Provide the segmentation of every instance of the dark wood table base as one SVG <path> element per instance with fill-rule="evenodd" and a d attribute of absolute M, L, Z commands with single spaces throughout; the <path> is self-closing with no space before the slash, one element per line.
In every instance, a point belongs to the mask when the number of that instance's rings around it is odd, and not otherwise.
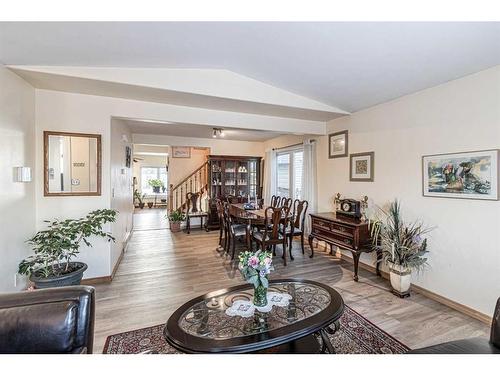
<path fill-rule="evenodd" d="M 332 326 L 322 329 L 318 332 L 304 337 L 300 339 L 282 345 L 259 351 L 253 353 L 255 354 L 336 354 L 336 353 L 328 337 L 328 334 L 334 334 L 340 327 L 338 320 Z"/>
<path fill-rule="evenodd" d="M 321 353 L 321 346 L 315 334 L 311 334 L 300 339 L 282 345 L 259 351 L 253 353 L 255 354 L 317 354 Z"/>

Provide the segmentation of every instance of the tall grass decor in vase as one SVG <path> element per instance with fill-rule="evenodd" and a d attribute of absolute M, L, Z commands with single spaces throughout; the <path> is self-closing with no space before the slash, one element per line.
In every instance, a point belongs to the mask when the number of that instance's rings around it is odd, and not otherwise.
<path fill-rule="evenodd" d="M 239 255 L 239 269 L 246 281 L 254 286 L 254 293 L 253 304 L 258 307 L 266 306 L 268 302 L 267 299 L 267 291 L 269 284 L 269 282 L 267 278 L 271 271 L 274 270 L 272 263 L 272 254 L 265 251 L 258 251 L 254 253 L 246 251 Z"/>
<path fill-rule="evenodd" d="M 378 218 L 370 221 L 371 234 L 373 241 L 373 246 L 382 252 L 382 261 L 389 267 L 390 273 L 390 279 L 393 293 L 402 298 L 410 296 L 411 275 L 414 270 L 418 272 L 423 270 L 427 262 L 425 255 L 427 252 L 427 239 L 422 237 L 433 229 L 431 228 L 426 228 L 419 222 L 405 223 L 401 215 L 400 204 L 398 200 L 391 202 L 388 211 L 379 208 L 382 218 Z"/>

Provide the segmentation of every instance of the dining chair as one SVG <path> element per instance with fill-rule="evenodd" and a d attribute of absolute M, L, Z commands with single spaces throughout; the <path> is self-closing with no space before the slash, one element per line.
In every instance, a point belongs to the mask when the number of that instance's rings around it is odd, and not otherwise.
<path fill-rule="evenodd" d="M 293 200 L 290 198 L 282 197 L 280 202 L 280 206 L 283 207 L 287 207 L 290 212 L 291 209 Z"/>
<path fill-rule="evenodd" d="M 304 230 L 306 215 L 308 207 L 308 201 L 296 199 L 293 203 L 293 209 L 290 224 L 282 229 L 282 233 L 288 238 L 289 242 L 289 247 L 290 259 L 294 260 L 292 253 L 292 244 L 294 236 L 301 236 L 301 245 L 302 253 L 305 254 L 304 245 Z"/>
<path fill-rule="evenodd" d="M 264 250 L 271 246 L 273 250 L 273 255 L 275 255 L 277 245 L 281 244 L 283 247 L 283 257 L 285 267 L 287 263 L 286 258 L 286 253 L 287 239 L 285 235 L 280 232 L 280 224 L 287 226 L 287 222 L 289 215 L 289 209 L 286 207 L 267 207 L 265 210 L 265 223 L 268 225 L 264 225 L 262 231 L 254 231 L 252 234 L 252 241 L 256 241 L 258 249 Z M 284 225 L 283 220 L 285 220 Z"/>
<path fill-rule="evenodd" d="M 280 196 L 273 195 L 271 198 L 270 206 L 273 207 L 278 207 L 280 206 L 281 198 Z"/>
<path fill-rule="evenodd" d="M 239 203 L 239 198 L 235 196 L 229 195 L 225 197 L 227 198 L 226 199 L 227 203 L 231 204 L 235 204 Z"/>
<path fill-rule="evenodd" d="M 227 234 L 225 230 L 226 226 L 225 226 L 223 209 L 223 203 L 220 198 L 216 198 L 216 205 L 217 213 L 219 221 L 219 247 L 223 247 L 224 247 L 225 250 L 225 244 L 224 246 L 222 245 L 224 239 L 224 245 L 225 243 Z"/>
<path fill-rule="evenodd" d="M 208 220 L 208 212 L 204 212 L 200 209 L 198 209 L 198 203 L 201 203 L 201 193 L 196 193 L 188 192 L 186 195 L 186 230 L 187 234 L 190 234 L 191 224 L 191 218 L 200 218 L 200 227 L 202 230 L 204 226 L 208 233 L 208 228 L 207 224 Z M 203 224 L 205 218 L 205 225 Z"/>
<path fill-rule="evenodd" d="M 234 221 L 233 217 L 230 213 L 229 208 L 229 204 L 225 202 L 223 213 L 224 219 L 226 226 L 226 231 L 225 250 L 227 254 L 230 248 L 232 249 L 231 254 L 231 259 L 234 259 L 235 255 L 236 247 L 236 242 L 238 239 L 245 238 L 247 234 L 246 225 L 237 223 Z"/>

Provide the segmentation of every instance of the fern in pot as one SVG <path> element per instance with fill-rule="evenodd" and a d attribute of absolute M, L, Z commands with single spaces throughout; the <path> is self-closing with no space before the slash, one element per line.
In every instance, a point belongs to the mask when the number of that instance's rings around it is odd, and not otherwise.
<path fill-rule="evenodd" d="M 114 241 L 114 237 L 101 228 L 107 223 L 115 221 L 117 211 L 110 209 L 102 209 L 88 213 L 84 218 L 48 221 L 48 228 L 40 231 L 27 241 L 33 247 L 34 255 L 28 257 L 20 262 L 18 272 L 27 276 L 35 284 L 36 288 L 46 288 L 60 286 L 76 285 L 80 284 L 84 272 L 88 266 L 82 262 L 72 261 L 79 253 L 82 242 L 88 246 L 92 246 L 89 240 L 90 236 L 97 236 L 105 238 L 109 241 Z"/>
<path fill-rule="evenodd" d="M 406 297 L 410 295 L 411 275 L 413 271 L 421 271 L 425 266 L 427 262 L 425 255 L 427 252 L 427 239 L 422 237 L 433 228 L 426 228 L 419 222 L 405 223 L 401 215 L 400 204 L 397 199 L 391 203 L 388 211 L 380 210 L 383 217 L 374 220 L 370 223 L 373 242 L 373 246 L 382 253 L 382 261 L 389 267 L 391 285 L 393 289 L 393 293 L 401 297 Z"/>

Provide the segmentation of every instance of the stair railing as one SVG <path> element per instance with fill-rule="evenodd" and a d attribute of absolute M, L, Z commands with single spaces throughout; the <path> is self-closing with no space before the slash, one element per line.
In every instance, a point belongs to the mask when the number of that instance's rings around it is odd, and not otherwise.
<path fill-rule="evenodd" d="M 179 209 L 184 210 L 187 203 L 186 198 L 186 194 L 190 192 L 195 193 L 197 192 L 202 194 L 208 189 L 208 161 L 207 161 L 176 185 L 170 184 L 168 194 L 169 199 L 168 204 L 168 212 Z"/>

